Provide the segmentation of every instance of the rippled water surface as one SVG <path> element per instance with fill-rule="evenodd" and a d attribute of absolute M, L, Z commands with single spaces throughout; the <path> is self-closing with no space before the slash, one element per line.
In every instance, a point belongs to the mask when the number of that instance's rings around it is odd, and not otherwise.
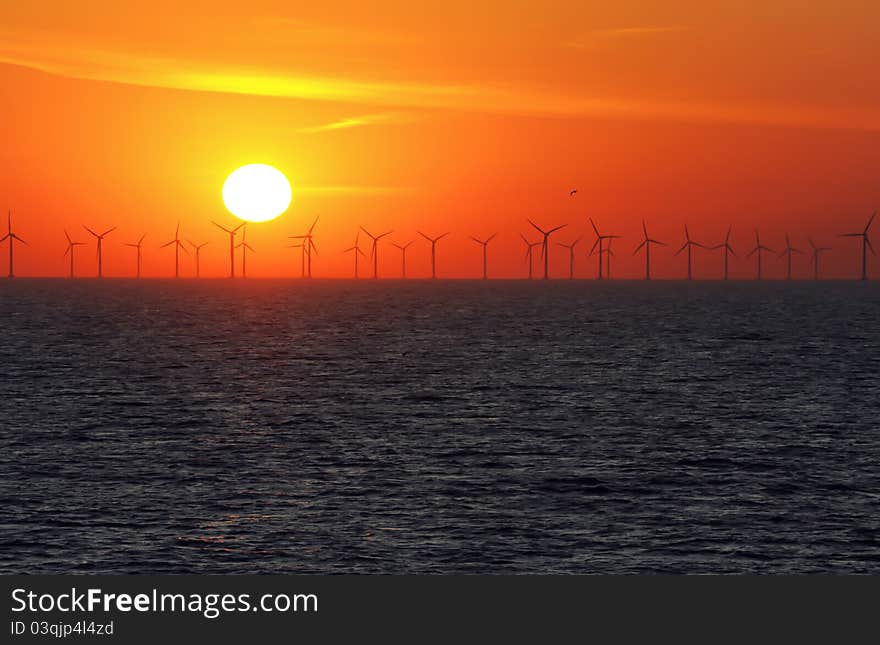
<path fill-rule="evenodd" d="M 0 572 L 411 573 L 880 572 L 880 284 L 501 282 L 172 282 L 19 280 L 0 286 Z"/>

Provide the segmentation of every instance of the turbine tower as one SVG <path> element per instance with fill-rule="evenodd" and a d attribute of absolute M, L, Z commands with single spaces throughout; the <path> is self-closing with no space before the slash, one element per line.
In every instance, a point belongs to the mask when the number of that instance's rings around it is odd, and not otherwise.
<path fill-rule="evenodd" d="M 471 239 L 478 244 L 482 245 L 482 279 L 484 280 L 488 279 L 487 272 L 487 248 L 488 244 L 497 234 L 496 232 L 489 237 L 485 240 L 481 240 L 471 235 Z"/>
<path fill-rule="evenodd" d="M 412 240 L 404 245 L 400 245 L 396 243 L 392 242 L 393 246 L 401 250 L 402 254 L 402 278 L 406 280 L 406 252 L 408 248 L 413 242 Z"/>
<path fill-rule="evenodd" d="M 354 256 L 354 275 L 355 279 L 359 279 L 359 256 L 366 254 L 362 251 L 359 246 L 359 232 L 357 232 L 354 246 L 344 250 L 342 253 L 353 252 Z M 405 260 L 404 262 L 404 274 L 405 272 Z"/>
<path fill-rule="evenodd" d="M 69 276 L 71 279 L 75 277 L 74 272 L 74 250 L 76 246 L 86 245 L 85 243 L 72 241 L 68 233 L 65 228 L 64 232 L 68 244 L 64 256 L 70 255 L 69 264 Z"/>
<path fill-rule="evenodd" d="M 229 234 L 230 267 L 230 279 L 235 279 L 235 236 L 239 229 L 241 229 L 245 224 L 245 222 L 240 223 L 239 225 L 231 229 L 229 229 L 213 221 L 212 222 L 213 224 L 228 234 Z"/>
<path fill-rule="evenodd" d="M 868 236 L 868 231 L 872 224 L 877 213 L 875 211 L 869 219 L 867 224 L 861 233 L 849 233 L 840 235 L 840 237 L 858 237 L 862 238 L 862 269 L 861 280 L 865 281 L 868 279 L 867 270 L 867 250 L 870 249 L 872 254 L 876 255 L 872 245 Z"/>
<path fill-rule="evenodd" d="M 707 248 L 705 245 L 691 240 L 687 225 L 685 225 L 685 232 L 686 240 L 682 247 L 675 253 L 676 256 L 686 249 L 687 249 L 687 280 L 692 280 L 692 248 L 695 246 L 701 248 Z"/>
<path fill-rule="evenodd" d="M 755 228 L 756 245 L 748 254 L 746 257 L 751 257 L 752 255 L 757 254 L 757 280 L 762 280 L 762 252 L 765 251 L 773 253 L 772 249 L 761 244 L 758 230 Z"/>
<path fill-rule="evenodd" d="M 0 243 L 7 240 L 9 241 L 9 267 L 8 278 L 10 279 L 14 278 L 14 248 L 15 242 L 19 242 L 28 246 L 27 242 L 18 236 L 12 231 L 11 224 L 11 210 L 8 213 L 8 232 L 4 237 L 0 238 Z"/>
<path fill-rule="evenodd" d="M 644 246 L 646 259 L 645 280 L 647 281 L 651 280 L 650 253 L 652 243 L 655 245 L 666 246 L 666 244 L 662 242 L 649 237 L 644 220 L 643 221 L 643 227 L 644 239 L 636 248 L 633 253 L 635 256 Z"/>
<path fill-rule="evenodd" d="M 543 280 L 549 280 L 549 236 L 553 233 L 567 226 L 567 224 L 560 225 L 546 231 L 537 226 L 534 222 L 527 218 L 528 223 L 543 235 L 542 247 L 541 251 L 544 262 L 544 271 Z"/>
<path fill-rule="evenodd" d="M 137 249 L 136 264 L 136 278 L 139 279 L 141 278 L 142 250 L 142 244 L 147 234 L 143 234 L 137 243 L 126 243 L 126 246 L 132 247 Z"/>
<path fill-rule="evenodd" d="M 248 251 L 255 252 L 255 251 L 246 241 L 246 225 L 242 232 L 242 241 L 238 244 L 236 248 L 242 248 L 242 277 L 243 279 L 247 277 L 246 272 L 246 260 Z"/>
<path fill-rule="evenodd" d="M 800 250 L 791 246 L 788 232 L 785 236 L 786 247 L 783 251 L 779 253 L 779 259 L 787 255 L 787 274 L 786 279 L 790 281 L 792 278 L 792 254 L 796 253 L 800 254 L 804 253 Z"/>
<path fill-rule="evenodd" d="M 372 239 L 371 252 L 370 256 L 373 261 L 373 279 L 378 279 L 378 241 L 382 238 L 392 233 L 393 230 L 388 231 L 377 236 L 373 235 L 362 226 L 360 228 Z"/>
<path fill-rule="evenodd" d="M 569 250 L 569 279 L 572 280 L 574 279 L 575 251 L 575 248 L 582 238 L 583 237 L 579 237 L 570 244 L 562 243 L 556 243 L 560 246 Z"/>
<path fill-rule="evenodd" d="M 179 279 L 179 251 L 182 250 L 188 254 L 188 252 L 183 243 L 179 238 L 179 233 L 180 223 L 178 222 L 175 232 L 175 238 L 160 247 L 165 248 L 174 244 L 175 250 L 175 279 Z"/>
<path fill-rule="evenodd" d="M 533 248 L 541 245 L 541 242 L 531 242 L 521 233 L 520 236 L 527 248 L 525 255 L 525 257 L 528 261 L 528 279 L 531 280 L 533 279 Z"/>
<path fill-rule="evenodd" d="M 711 250 L 724 249 L 724 279 L 725 281 L 729 279 L 729 255 L 736 257 L 736 255 L 730 243 L 730 238 L 732 227 L 729 227 L 723 243 L 713 246 Z"/>
<path fill-rule="evenodd" d="M 303 240 L 303 252 L 305 255 L 307 271 L 305 276 L 311 279 L 312 277 L 312 252 L 314 251 L 317 256 L 317 248 L 313 240 L 313 231 L 318 221 L 319 217 L 317 217 L 306 234 L 303 235 L 289 236 L 289 239 L 299 239 Z"/>
<path fill-rule="evenodd" d="M 188 242 L 193 249 L 195 254 L 196 272 L 195 277 L 200 279 L 200 253 L 202 248 L 208 244 L 207 242 L 198 245 L 188 240 Z"/>
<path fill-rule="evenodd" d="M 603 264 L 602 264 L 604 248 L 603 249 L 604 240 L 610 240 L 619 238 L 621 236 L 615 235 L 601 235 L 594 221 L 590 217 L 589 220 L 596 235 L 596 240 L 591 248 L 590 255 L 593 255 L 598 246 L 598 258 L 599 262 L 598 267 L 598 280 L 603 280 Z"/>
<path fill-rule="evenodd" d="M 102 251 L 102 244 L 104 237 L 117 228 L 115 226 L 107 230 L 103 233 L 99 235 L 89 228 L 84 226 L 85 229 L 97 239 L 97 246 L 98 278 L 103 278 Z"/>
<path fill-rule="evenodd" d="M 811 263 L 814 269 L 814 280 L 819 280 L 819 261 L 821 252 L 830 251 L 831 247 L 817 247 L 812 239 L 808 238 L 812 251 Z"/>
<path fill-rule="evenodd" d="M 422 232 L 418 231 L 431 245 L 431 263 L 432 279 L 437 279 L 436 270 L 436 246 L 439 241 L 449 234 L 449 232 L 443 234 L 435 238 L 431 238 Z"/>

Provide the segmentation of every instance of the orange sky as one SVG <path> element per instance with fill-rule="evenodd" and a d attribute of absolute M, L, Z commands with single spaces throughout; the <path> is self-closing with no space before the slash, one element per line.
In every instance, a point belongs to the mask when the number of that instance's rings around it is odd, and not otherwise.
<path fill-rule="evenodd" d="M 880 4 L 862 1 L 776 2 L 763 8 L 740 2 L 525 2 L 359 2 L 301 3 L 263 0 L 194 2 L 91 2 L 0 3 L 0 210 L 13 209 L 16 232 L 32 245 L 16 250 L 17 275 L 65 275 L 63 228 L 90 244 L 82 223 L 94 228 L 120 227 L 105 242 L 105 274 L 128 275 L 134 270 L 134 251 L 124 246 L 146 232 L 144 274 L 167 277 L 173 270 L 173 251 L 157 247 L 171 238 L 179 219 L 182 237 L 210 243 L 203 252 L 203 275 L 223 275 L 229 270 L 224 238 L 209 221 L 232 222 L 219 197 L 224 176 L 244 163 L 270 163 L 286 173 L 294 187 L 292 210 L 271 224 L 251 225 L 247 239 L 258 251 L 247 264 L 250 276 L 298 275 L 299 260 L 281 238 L 304 231 L 318 213 L 316 276 L 349 276 L 352 258 L 342 255 L 360 223 L 372 230 L 395 229 L 395 241 L 416 240 L 407 259 L 412 277 L 429 274 L 429 246 L 416 232 L 453 233 L 438 246 L 440 277 L 477 277 L 480 269 L 480 249 L 468 237 L 501 232 L 490 248 L 490 275 L 516 278 L 525 272 L 518 232 L 528 232 L 527 216 L 548 227 L 568 222 L 558 242 L 588 234 L 587 214 L 620 235 L 615 275 L 640 277 L 644 260 L 632 256 L 644 216 L 653 235 L 677 248 L 686 221 L 696 239 L 716 244 L 732 222 L 734 247 L 742 256 L 759 224 L 765 243 L 778 248 L 787 229 L 798 247 L 807 248 L 806 234 L 835 249 L 822 260 L 829 276 L 852 277 L 858 273 L 858 241 L 835 238 L 836 233 L 860 229 L 880 200 L 880 87 L 875 61 L 880 60 Z M 667 249 L 655 254 L 657 277 L 681 277 L 685 261 Z M 697 277 L 718 277 L 722 258 L 701 251 L 696 257 Z M 399 251 L 388 245 L 380 253 L 380 273 L 391 278 L 399 272 Z M 78 251 L 79 274 L 95 273 L 94 246 Z M 554 275 L 567 273 L 565 251 L 555 247 L 550 258 Z M 752 277 L 753 263 L 740 260 L 732 264 L 733 276 Z M 596 263 L 580 253 L 577 274 L 592 277 Z M 785 262 L 769 260 L 767 275 L 782 277 Z M 805 259 L 794 266 L 801 276 L 808 272 Z"/>

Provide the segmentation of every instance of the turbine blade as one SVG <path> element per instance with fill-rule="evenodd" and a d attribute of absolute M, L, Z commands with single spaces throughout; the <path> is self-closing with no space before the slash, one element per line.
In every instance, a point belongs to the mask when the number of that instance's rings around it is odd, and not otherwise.
<path fill-rule="evenodd" d="M 486 241 L 487 245 L 493 239 L 497 236 L 497 232 L 495 233 L 493 233 Z"/>
<path fill-rule="evenodd" d="M 225 227 L 212 220 L 212 223 L 217 227 L 229 234 L 233 234 L 235 232 L 232 230 L 228 229 Z"/>
<path fill-rule="evenodd" d="M 688 244 L 688 242 L 686 242 L 675 254 L 676 257 L 678 255 L 687 248 Z"/>
<path fill-rule="evenodd" d="M 600 234 L 596 225 L 592 219 L 593 218 L 589 218 L 589 220 L 596 235 L 599 238 Z"/>
<path fill-rule="evenodd" d="M 68 233 L 65 228 L 64 233 L 66 238 L 68 242 L 69 243 L 73 242 L 72 241 Z"/>
<path fill-rule="evenodd" d="M 648 234 L 647 232 L 645 220 L 643 219 L 642 223 L 644 236 L 647 241 L 648 238 Z"/>
<path fill-rule="evenodd" d="M 647 244 L 648 240 L 646 238 L 646 240 L 639 244 L 635 249 L 633 253 L 633 255 L 637 254 L 640 249 Z"/>
<path fill-rule="evenodd" d="M 871 251 L 872 255 L 876 255 L 875 251 L 870 240 L 866 235 L 865 237 L 865 243 L 866 243 L 869 250 Z"/>
<path fill-rule="evenodd" d="M 547 234 L 548 235 L 549 235 L 567 226 L 567 224 L 563 224 L 549 230 Z"/>
<path fill-rule="evenodd" d="M 529 223 L 537 230 L 543 235 L 546 235 L 545 231 L 544 231 L 533 222 L 530 219 L 526 218 Z"/>
<path fill-rule="evenodd" d="M 100 236 L 103 237 L 107 235 L 113 231 L 118 227 L 114 226 L 106 231 Z"/>
<path fill-rule="evenodd" d="M 867 233 L 875 218 L 877 213 L 876 214 L 876 210 L 871 216 L 864 230 L 864 234 L 868 234 Z"/>
<path fill-rule="evenodd" d="M 91 234 L 97 238 L 97 237 L 101 237 L 100 236 L 87 226 L 84 226 L 85 229 Z"/>

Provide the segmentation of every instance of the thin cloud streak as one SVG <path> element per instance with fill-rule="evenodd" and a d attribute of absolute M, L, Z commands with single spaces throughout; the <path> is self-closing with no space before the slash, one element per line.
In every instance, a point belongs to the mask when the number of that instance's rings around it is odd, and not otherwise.
<path fill-rule="evenodd" d="M 298 132 L 311 134 L 316 133 L 330 132 L 338 130 L 342 130 L 365 126 L 398 123 L 404 123 L 412 120 L 411 117 L 400 114 L 384 113 L 386 114 L 371 114 L 353 117 L 344 118 L 330 123 L 298 129 Z"/>

